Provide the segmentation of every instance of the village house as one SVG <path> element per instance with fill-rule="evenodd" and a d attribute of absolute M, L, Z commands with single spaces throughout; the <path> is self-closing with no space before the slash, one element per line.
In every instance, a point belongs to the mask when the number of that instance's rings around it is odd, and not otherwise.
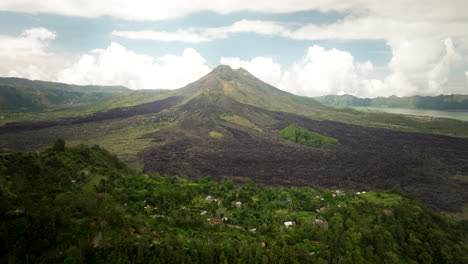
<path fill-rule="evenodd" d="M 388 215 L 392 215 L 393 213 L 391 210 L 385 209 L 384 208 L 383 213 L 384 213 Z"/>
<path fill-rule="evenodd" d="M 209 195 L 204 199 L 207 201 L 212 201 L 217 202 L 218 200 Z"/>

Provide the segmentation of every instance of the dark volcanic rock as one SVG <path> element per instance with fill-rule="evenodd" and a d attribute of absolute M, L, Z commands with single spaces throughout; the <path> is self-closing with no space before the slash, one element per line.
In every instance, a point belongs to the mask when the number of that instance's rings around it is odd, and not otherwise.
<path fill-rule="evenodd" d="M 3 134 L 28 130 L 34 130 L 57 126 L 80 124 L 98 121 L 100 121 L 121 118 L 127 118 L 133 116 L 151 113 L 158 113 L 163 110 L 171 107 L 181 102 L 183 98 L 174 96 L 161 100 L 130 107 L 115 108 L 107 111 L 97 112 L 91 115 L 85 117 L 69 118 L 47 121 L 31 121 L 12 123 L 8 123 L 0 127 L 0 134 Z"/>
<path fill-rule="evenodd" d="M 384 129 L 363 127 L 330 121 L 319 121 L 292 114 L 268 111 L 245 105 L 229 100 L 227 108 L 201 100 L 194 100 L 183 107 L 180 111 L 192 113 L 197 109 L 197 114 L 186 116 L 177 127 L 150 135 L 150 137 L 169 139 L 173 141 L 160 147 L 149 149 L 144 152 L 145 172 L 155 171 L 167 175 L 179 175 L 194 178 L 210 175 L 219 180 L 230 178 L 240 182 L 251 177 L 256 183 L 267 186 L 308 186 L 347 189 L 390 189 L 397 186 L 440 209 L 454 210 L 468 201 L 467 183 L 454 180 L 450 178 L 458 173 L 468 175 L 468 139 L 457 138 L 416 133 L 406 133 Z M 341 142 L 337 147 L 312 147 L 298 145 L 278 139 L 274 132 L 292 124 L 296 124 L 321 134 L 336 138 Z M 227 111 L 233 111 L 251 120 L 258 116 L 265 116 L 272 119 L 271 125 L 262 127 L 263 133 L 255 132 L 220 119 L 219 115 Z M 225 135 L 223 139 L 211 139 L 208 134 L 213 129 Z"/>

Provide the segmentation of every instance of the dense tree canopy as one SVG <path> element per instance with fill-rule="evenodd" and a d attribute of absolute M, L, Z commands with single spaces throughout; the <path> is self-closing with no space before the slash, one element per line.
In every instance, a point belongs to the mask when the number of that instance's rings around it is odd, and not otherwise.
<path fill-rule="evenodd" d="M 41 152 L 5 154 L 0 157 L 0 255 L 13 263 L 312 263 L 467 263 L 468 246 L 466 224 L 454 222 L 406 196 L 389 192 L 326 190 L 306 188 L 258 188 L 252 180 L 237 186 L 231 181 L 216 184 L 208 177 L 197 180 L 140 173 L 129 169 L 105 150 L 97 146 L 78 146 L 61 151 L 47 150 Z"/>

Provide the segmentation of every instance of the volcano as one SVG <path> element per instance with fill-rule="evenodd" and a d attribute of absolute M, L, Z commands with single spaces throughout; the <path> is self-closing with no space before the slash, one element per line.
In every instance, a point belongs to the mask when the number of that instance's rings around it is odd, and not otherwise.
<path fill-rule="evenodd" d="M 62 137 L 70 144 L 87 143 L 108 144 L 110 150 L 129 162 L 139 163 L 145 172 L 196 178 L 210 175 L 215 181 L 233 180 L 238 183 L 250 179 L 263 186 L 301 186 L 361 190 L 377 189 L 382 190 L 397 188 L 412 194 L 439 209 L 454 210 L 468 202 L 467 182 L 456 175 L 468 176 L 468 139 L 418 133 L 401 132 L 388 129 L 367 127 L 326 120 L 326 116 L 331 110 L 313 99 L 290 94 L 263 82 L 242 68 L 236 70 L 222 65 L 200 79 L 180 89 L 161 93 L 159 100 L 143 104 L 97 112 L 87 116 L 45 121 L 33 121 L 7 124 L 0 127 L 0 138 L 4 148 L 15 150 L 31 150 L 46 147 L 55 137 Z M 307 146 L 279 138 L 278 132 L 293 124 L 324 136 L 331 137 L 338 140 L 339 144 L 332 146 Z"/>

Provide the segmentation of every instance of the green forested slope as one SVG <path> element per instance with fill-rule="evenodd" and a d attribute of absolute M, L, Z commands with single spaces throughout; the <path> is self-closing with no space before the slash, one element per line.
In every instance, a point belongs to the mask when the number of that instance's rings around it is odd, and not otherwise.
<path fill-rule="evenodd" d="M 36 80 L 32 80 L 21 78 L 10 78 L 0 77 L 0 84 L 5 85 L 21 87 L 32 87 L 46 89 L 54 89 L 70 91 L 79 92 L 119 92 L 128 91 L 129 89 L 123 86 L 110 86 L 88 85 L 78 85 L 55 82 L 52 82 Z"/>
<path fill-rule="evenodd" d="M 121 86 L 97 86 L 93 85 L 83 86 L 60 83 L 39 81 L 35 81 L 19 78 L 0 78 L 0 111 L 13 112 L 36 111 L 48 109 L 48 110 L 59 107 L 68 107 L 81 104 L 89 104 L 118 93 L 130 91 L 126 88 Z"/>
<path fill-rule="evenodd" d="M 44 152 L 3 154 L 0 159 L 0 255 L 12 263 L 467 263 L 467 237 L 466 222 L 455 222 L 429 209 L 405 195 L 368 191 L 359 193 L 340 190 L 319 190 L 308 188 L 257 188 L 251 180 L 237 187 L 230 180 L 220 184 L 213 182 L 207 177 L 194 181 L 186 179 L 132 171 L 102 148 L 81 146 L 63 149 L 63 145 L 57 144 Z"/>

